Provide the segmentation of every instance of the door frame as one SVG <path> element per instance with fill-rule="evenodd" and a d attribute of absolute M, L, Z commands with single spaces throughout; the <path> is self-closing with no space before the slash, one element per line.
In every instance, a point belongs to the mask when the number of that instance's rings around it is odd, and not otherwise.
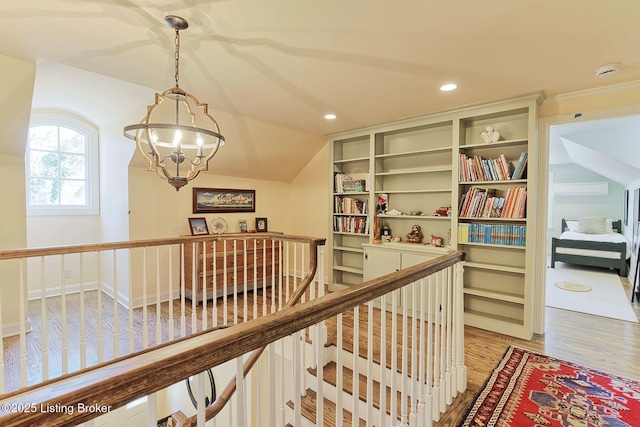
<path fill-rule="evenodd" d="M 632 106 L 615 107 L 590 111 L 544 117 L 539 119 L 538 160 L 537 181 L 538 182 L 536 216 L 540 221 L 535 238 L 537 243 L 534 258 L 534 284 L 533 324 L 534 334 L 545 334 L 545 301 L 547 234 L 548 181 L 549 163 L 549 130 L 551 126 L 565 124 L 620 117 L 640 114 L 640 105 Z"/>

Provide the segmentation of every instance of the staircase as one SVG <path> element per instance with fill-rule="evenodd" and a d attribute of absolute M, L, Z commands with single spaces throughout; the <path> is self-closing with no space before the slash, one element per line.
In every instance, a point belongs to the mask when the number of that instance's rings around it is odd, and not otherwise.
<path fill-rule="evenodd" d="M 454 368 L 450 354 L 451 336 L 451 325 L 440 310 L 436 320 L 431 322 L 423 320 L 434 316 L 418 316 L 414 319 L 405 312 L 381 310 L 372 306 L 361 306 L 352 312 L 343 314 L 340 321 L 331 319 L 327 321 L 327 343 L 325 347 L 325 362 L 320 376 L 317 368 L 307 368 L 305 383 L 307 387 L 300 401 L 300 426 L 317 426 L 317 392 L 322 386 L 323 402 L 323 426 L 330 426 L 401 426 L 431 426 L 455 394 Z M 295 404 L 290 400 L 288 404 L 290 420 L 295 420 Z M 299 425 L 291 421 L 288 425 Z"/>

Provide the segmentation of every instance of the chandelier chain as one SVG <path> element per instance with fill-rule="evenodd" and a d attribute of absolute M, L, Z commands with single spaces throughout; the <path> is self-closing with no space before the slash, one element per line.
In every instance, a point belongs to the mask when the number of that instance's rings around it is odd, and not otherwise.
<path fill-rule="evenodd" d="M 175 30 L 176 34 L 175 39 L 175 79 L 176 87 L 180 86 L 179 85 L 179 61 L 180 41 L 179 30 L 176 26 Z"/>

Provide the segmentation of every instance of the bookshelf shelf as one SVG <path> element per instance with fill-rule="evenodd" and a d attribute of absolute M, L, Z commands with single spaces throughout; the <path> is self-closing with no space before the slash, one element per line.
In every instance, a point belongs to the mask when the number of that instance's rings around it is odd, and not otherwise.
<path fill-rule="evenodd" d="M 537 223 L 529 220 L 535 210 L 536 180 L 529 178 L 528 171 L 537 168 L 537 134 L 538 110 L 543 97 L 540 92 L 507 100 L 488 103 L 337 134 L 330 136 L 331 200 L 332 218 L 367 218 L 371 227 L 376 213 L 381 225 L 390 228 L 393 236 L 404 238 L 413 225 L 419 225 L 424 235 L 447 236 L 446 246 L 466 251 L 464 286 L 465 323 L 530 340 L 533 330 L 532 271 L 536 242 L 527 236 L 537 234 Z M 373 264 L 383 270 L 391 266 L 362 261 L 362 245 L 371 243 L 373 231 L 362 234 L 346 233 L 332 229 L 330 231 L 332 286 L 336 289 L 360 283 L 375 273 L 364 271 Z M 357 214 L 346 214 L 335 208 L 334 198 L 345 196 L 369 201 L 367 210 Z M 363 180 L 365 192 L 349 193 L 336 192 L 335 174 L 343 174 L 350 179 Z M 488 190 L 480 207 L 472 211 L 465 206 L 465 194 Z M 486 144 L 480 135 L 489 125 L 501 134 L 501 140 Z M 484 241 L 469 241 L 469 235 L 463 236 L 471 227 L 482 228 Z M 406 245 L 383 245 L 385 251 L 406 255 L 408 250 Z M 499 215 L 490 213 L 498 199 L 505 199 Z M 434 216 L 434 211 L 450 210 L 451 216 Z M 495 240 L 496 232 L 510 238 Z M 389 211 L 401 211 L 402 215 L 388 215 Z M 378 210 L 379 200 L 386 205 Z M 491 204 L 484 206 L 490 196 Z"/>

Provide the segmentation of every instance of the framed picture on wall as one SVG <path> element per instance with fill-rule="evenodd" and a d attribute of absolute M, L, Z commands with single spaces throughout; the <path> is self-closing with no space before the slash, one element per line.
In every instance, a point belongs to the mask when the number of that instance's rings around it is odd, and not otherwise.
<path fill-rule="evenodd" d="M 268 230 L 267 222 L 267 218 L 256 218 L 255 221 L 256 231 L 259 232 L 267 232 Z"/>
<path fill-rule="evenodd" d="M 189 218 L 189 223 L 192 236 L 193 235 L 208 235 L 209 233 L 207 224 L 206 220 L 203 216 L 202 218 Z"/>
<path fill-rule="evenodd" d="M 255 190 L 222 189 L 208 188 L 193 188 L 193 213 L 221 213 L 244 212 L 255 212 Z"/>

